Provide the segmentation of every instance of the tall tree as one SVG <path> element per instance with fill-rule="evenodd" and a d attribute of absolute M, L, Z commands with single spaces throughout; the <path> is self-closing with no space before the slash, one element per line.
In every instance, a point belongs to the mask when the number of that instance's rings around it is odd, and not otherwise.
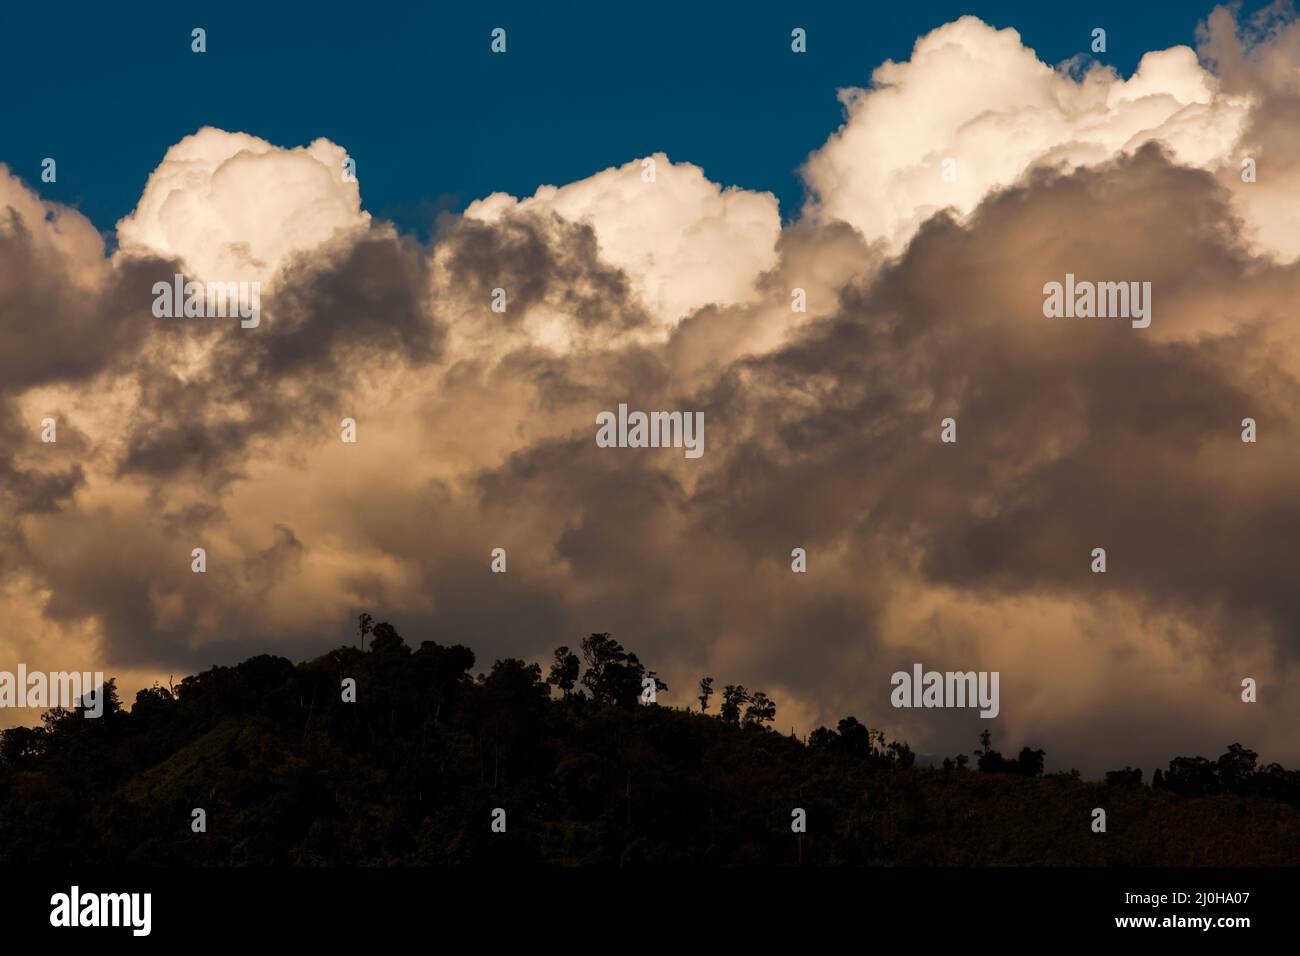
<path fill-rule="evenodd" d="M 627 707 L 636 707 L 642 690 L 642 679 L 646 676 L 644 667 L 639 661 L 636 655 L 625 651 L 621 644 L 607 633 L 595 633 L 584 639 L 581 646 L 587 669 L 582 678 L 582 683 L 597 702 Z"/>
<path fill-rule="evenodd" d="M 578 679 L 580 664 L 579 658 L 566 646 L 557 647 L 554 653 L 554 660 L 550 668 L 547 683 L 556 687 L 560 690 L 565 698 L 569 697 Z"/>
<path fill-rule="evenodd" d="M 750 699 L 745 712 L 745 722 L 760 725 L 771 723 L 775 720 L 776 712 L 776 705 L 763 691 L 756 691 Z"/>
<path fill-rule="evenodd" d="M 714 680 L 712 677 L 703 677 L 700 682 L 700 694 L 699 699 L 701 707 L 701 712 L 707 712 L 709 701 L 714 692 L 713 686 Z"/>
<path fill-rule="evenodd" d="M 725 686 L 722 694 L 721 717 L 724 721 L 731 723 L 739 723 L 744 705 L 749 702 L 750 696 L 744 685 L 729 684 Z"/>

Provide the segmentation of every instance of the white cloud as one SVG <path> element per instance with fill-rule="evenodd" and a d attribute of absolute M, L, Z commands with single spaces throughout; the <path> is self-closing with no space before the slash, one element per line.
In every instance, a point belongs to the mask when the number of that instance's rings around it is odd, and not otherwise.
<path fill-rule="evenodd" d="M 1096 65 L 1080 80 L 1042 63 L 1014 29 L 998 30 L 968 15 L 918 39 L 909 62 L 885 62 L 874 72 L 872 88 L 841 90 L 847 122 L 809 160 L 803 172 L 811 194 L 804 213 L 818 219 L 842 219 L 860 229 L 868 239 L 884 239 L 892 251 L 900 251 L 925 219 L 946 206 L 968 215 L 991 190 L 1013 184 L 1027 169 L 1039 162 L 1085 165 L 1105 161 L 1152 140 L 1163 140 L 1181 163 L 1213 167 L 1228 160 L 1250 114 L 1250 99 L 1221 93 L 1217 79 L 1199 64 L 1195 52 L 1183 46 L 1146 54 L 1132 78 L 1123 81 L 1111 68 Z M 944 159 L 956 160 L 956 182 L 944 181 Z"/>
<path fill-rule="evenodd" d="M 735 305 L 753 300 L 755 279 L 777 262 L 776 245 L 781 229 L 778 205 L 774 196 L 710 182 L 699 167 L 686 163 L 673 164 L 664 153 L 654 153 L 655 182 L 643 182 L 641 160 L 610 168 L 563 187 L 544 186 L 522 201 L 500 192 L 470 204 L 464 215 L 491 223 L 515 211 L 550 210 L 572 221 L 592 225 L 602 259 L 626 272 L 640 297 L 662 325 L 671 325 L 703 305 Z"/>
<path fill-rule="evenodd" d="M 337 236 L 369 227 L 370 216 L 360 208 L 359 182 L 344 180 L 345 149 L 323 138 L 304 148 L 282 149 L 254 136 L 205 127 L 172 147 L 150 177 L 134 211 L 118 223 L 117 232 L 122 253 L 142 252 L 180 258 L 197 279 L 221 281 L 259 281 L 269 287 L 282 266 L 296 253 L 310 250 Z"/>

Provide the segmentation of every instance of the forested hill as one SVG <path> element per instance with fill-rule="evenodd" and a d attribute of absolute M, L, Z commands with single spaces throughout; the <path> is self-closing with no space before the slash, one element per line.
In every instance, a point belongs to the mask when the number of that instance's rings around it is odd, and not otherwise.
<path fill-rule="evenodd" d="M 546 681 L 539 666 L 504 659 L 476 678 L 473 651 L 426 641 L 413 651 L 390 626 L 362 618 L 362 647 L 343 647 L 306 664 L 266 655 L 139 692 L 129 712 L 112 692 L 98 720 L 67 711 L 48 712 L 42 728 L 14 728 L 0 733 L 0 862 L 10 865 L 89 865 L 764 864 L 1136 864 L 1293 864 L 1300 856 L 1300 774 L 1274 765 L 1260 769 L 1252 752 L 1235 745 L 1217 761 L 1177 757 L 1151 787 L 1134 770 L 1116 771 L 1105 784 L 1042 771 L 1042 750 L 1003 759 L 986 738 L 977 752 L 936 769 L 914 767 L 910 749 L 848 718 L 801 741 L 771 729 L 776 707 L 763 695 L 729 684 L 704 713 L 640 701 L 648 671 L 607 634 L 582 641 L 582 658 L 561 647 Z M 1094 809 L 1106 810 L 1106 833 L 1093 832 Z M 807 832 L 794 832 L 802 810 Z"/>

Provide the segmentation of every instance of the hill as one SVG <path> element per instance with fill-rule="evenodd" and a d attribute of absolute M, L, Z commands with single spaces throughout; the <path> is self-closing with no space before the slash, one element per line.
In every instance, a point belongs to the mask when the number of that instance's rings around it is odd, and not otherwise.
<path fill-rule="evenodd" d="M 412 650 L 390 626 L 362 619 L 367 648 L 345 647 L 303 664 L 265 655 L 139 692 L 129 713 L 112 690 L 102 718 L 51 710 L 41 728 L 16 728 L 0 733 L 0 862 L 11 865 L 254 865 L 258 866 L 510 864 L 897 865 L 1285 865 L 1300 859 L 1300 776 L 1275 765 L 1259 769 L 1254 754 L 1235 744 L 1219 761 L 1177 757 L 1152 788 L 1134 771 L 1118 771 L 1103 785 L 1065 774 L 1041 775 L 1042 751 L 1023 751 L 1019 760 L 1004 759 L 984 741 L 975 767 L 916 768 L 907 745 L 889 742 L 850 717 L 801 741 L 769 729 L 776 710 L 765 697 L 728 684 L 718 716 L 640 702 L 642 687 L 664 684 L 606 634 L 582 642 L 587 666 L 580 682 L 578 656 L 561 647 L 547 684 L 538 666 L 507 658 L 475 678 L 472 650 L 427 641 Z M 1106 810 L 1107 833 L 1092 832 L 1092 812 Z M 806 833 L 791 831 L 796 808 L 806 814 Z M 505 833 L 492 829 L 496 809 L 504 810 Z M 195 809 L 203 810 L 204 830 L 195 832 Z"/>

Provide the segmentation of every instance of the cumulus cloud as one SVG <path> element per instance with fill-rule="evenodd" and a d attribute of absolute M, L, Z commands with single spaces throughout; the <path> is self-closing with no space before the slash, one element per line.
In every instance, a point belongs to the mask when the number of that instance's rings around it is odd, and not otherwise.
<path fill-rule="evenodd" d="M 1257 197 L 1294 196 L 1296 31 L 1284 22 L 1240 23 L 1217 11 L 1201 30 L 1201 62 L 1185 47 L 1148 55 L 1134 77 L 1050 70 L 1010 32 L 965 18 L 921 38 L 910 62 L 883 66 L 871 90 L 847 93 L 848 121 L 810 161 L 807 216 L 782 228 L 772 196 L 714 184 L 697 168 L 656 153 L 654 183 L 636 161 L 521 200 L 495 193 L 444 224 L 427 246 L 368 218 L 332 144 L 292 149 L 206 128 L 167 152 L 109 258 L 91 224 L 1 172 L 0 275 L 0 514 L 0 602 L 15 625 L 0 657 L 47 669 L 87 657 L 132 685 L 260 652 L 307 658 L 349 638 L 356 613 L 371 610 L 407 634 L 537 660 L 593 631 L 611 631 L 668 680 L 666 702 L 684 706 L 702 674 L 767 690 L 800 732 L 852 712 L 936 755 L 970 749 L 979 726 L 968 713 L 893 711 L 888 675 L 912 665 L 1003 673 L 997 744 L 1047 746 L 1050 766 L 1097 771 L 1245 742 L 1275 760 L 1300 761 L 1287 697 L 1300 665 L 1294 476 L 1300 464 L 1300 347 L 1293 319 L 1300 269 L 1286 254 L 1287 216 Z M 269 284 L 258 329 L 219 319 L 154 319 L 150 286 L 182 266 L 201 278 L 259 278 Z M 1043 319 L 1042 287 L 1066 274 L 1153 282 L 1153 323 Z M 595 447 L 595 414 L 618 406 L 704 412 L 707 453 Z M 1260 181 L 1248 185 L 1236 174 L 1240 149 L 1259 154 Z M 1241 676 L 1261 681 L 1260 705 L 1238 702 Z M 43 416 L 59 420 L 57 444 L 38 440 Z M 1108 549 L 1108 574 L 1089 572 L 1093 547 Z M 808 549 L 808 573 L 790 572 L 791 548 Z M 938 441 L 942 418 L 958 420 L 957 444 Z M 208 549 L 208 573 L 191 573 L 190 550 Z M 508 574 L 488 570 L 494 547 L 508 550 Z M 1259 443 L 1240 442 L 1245 416 L 1259 421 Z M 958 182 L 943 183 L 939 161 L 957 157 Z M 357 420 L 358 443 L 340 442 L 342 418 Z M 491 310 L 493 289 L 507 290 L 506 312 Z M 807 312 L 792 311 L 793 289 L 806 293 Z"/>
<path fill-rule="evenodd" d="M 470 204 L 465 217 L 495 223 L 518 212 L 551 210 L 570 222 L 591 225 L 602 260 L 626 273 L 634 290 L 662 325 L 670 325 L 705 305 L 733 306 L 753 299 L 755 279 L 777 263 L 775 247 L 780 235 L 780 217 L 775 196 L 709 182 L 700 168 L 688 163 L 672 163 L 664 153 L 658 154 L 604 170 L 586 179 L 560 187 L 546 186 L 521 201 L 500 192 Z"/>
<path fill-rule="evenodd" d="M 371 217 L 360 208 L 359 181 L 345 175 L 346 151 L 323 138 L 304 148 L 283 149 L 254 136 L 206 127 L 171 147 L 149 178 L 136 209 L 116 225 L 121 252 L 182 260 L 194 278 L 216 281 L 258 281 L 268 286 L 295 254 L 313 249 L 341 234 L 367 230 Z"/>
<path fill-rule="evenodd" d="M 909 62 L 886 62 L 874 71 L 871 87 L 841 90 L 846 122 L 807 162 L 805 176 L 810 192 L 806 215 L 842 219 L 899 252 L 927 218 L 946 206 L 968 215 L 991 190 L 1013 184 L 1034 164 L 1051 163 L 1074 167 L 1108 160 L 1151 141 L 1162 141 L 1180 163 L 1209 168 L 1229 161 L 1252 112 L 1249 91 L 1231 92 L 1199 62 L 1193 49 L 1183 46 L 1145 54 L 1133 76 L 1124 80 L 1110 67 L 1092 62 L 1080 78 L 1077 70 L 1055 69 L 1040 61 L 1014 29 L 997 29 L 967 15 L 918 39 Z"/>

